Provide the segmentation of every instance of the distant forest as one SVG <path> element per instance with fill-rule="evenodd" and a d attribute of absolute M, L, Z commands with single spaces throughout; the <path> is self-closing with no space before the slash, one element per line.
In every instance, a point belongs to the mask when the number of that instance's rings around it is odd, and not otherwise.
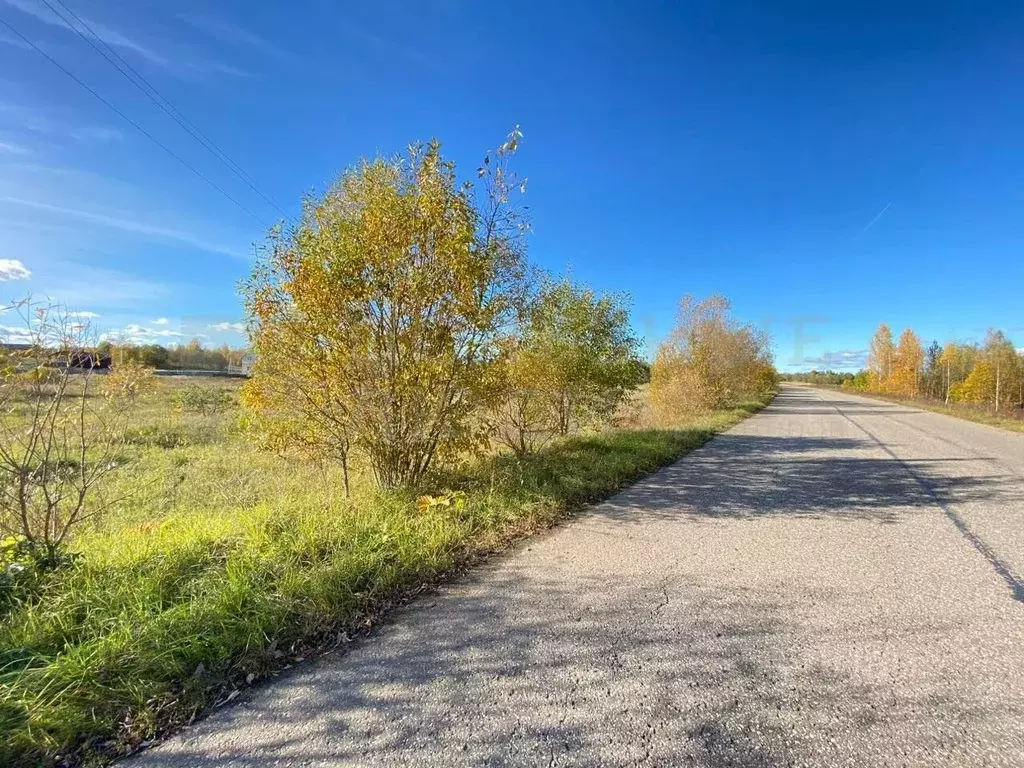
<path fill-rule="evenodd" d="M 835 386 L 908 398 L 919 398 L 952 404 L 961 403 L 1002 413 L 1015 413 L 1024 408 L 1024 350 L 1017 348 L 1004 332 L 990 328 L 982 344 L 951 341 L 942 346 L 935 340 L 926 348 L 912 329 L 905 329 L 894 343 L 891 327 L 882 322 L 871 339 L 866 369 L 858 372 L 816 371 L 782 374 L 782 380 L 803 382 L 821 386 Z"/>
<path fill-rule="evenodd" d="M 128 362 L 135 362 L 151 368 L 205 371 L 226 371 L 229 365 L 239 365 L 244 355 L 249 351 L 245 348 L 232 348 L 225 344 L 219 347 L 209 348 L 203 347 L 199 339 L 194 339 L 186 344 L 174 345 L 167 347 L 155 344 L 113 344 L 107 340 L 98 345 L 97 352 L 103 357 L 109 356 L 115 366 Z"/>

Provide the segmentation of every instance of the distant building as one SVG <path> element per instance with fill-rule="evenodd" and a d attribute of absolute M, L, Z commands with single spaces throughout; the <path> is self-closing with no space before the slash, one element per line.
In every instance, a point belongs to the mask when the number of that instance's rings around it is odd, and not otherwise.
<path fill-rule="evenodd" d="M 68 353 L 43 349 L 43 364 L 51 367 L 68 368 L 80 370 L 99 370 L 106 371 L 111 367 L 112 361 L 111 356 L 98 351 L 82 350 L 75 350 Z M 37 348 L 34 344 L 18 342 L 0 342 L 0 350 L 14 352 L 27 352 Z"/>
<path fill-rule="evenodd" d="M 81 351 L 77 351 L 72 353 L 66 361 L 67 365 L 72 368 L 87 370 L 109 370 L 112 364 L 112 357 L 108 354 L 102 354 L 97 352 Z"/>
<path fill-rule="evenodd" d="M 238 365 L 228 363 L 227 373 L 231 375 L 246 376 L 250 376 L 252 367 L 255 363 L 256 359 L 255 353 L 250 351 L 243 355 Z"/>

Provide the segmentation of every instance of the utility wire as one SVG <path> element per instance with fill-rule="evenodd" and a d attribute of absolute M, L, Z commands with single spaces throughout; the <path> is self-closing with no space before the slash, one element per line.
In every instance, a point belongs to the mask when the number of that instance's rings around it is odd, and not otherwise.
<path fill-rule="evenodd" d="M 248 208 L 225 191 L 137 123 L 75 75 L 4 19 L 0 18 L 0 23 L 37 52 L 44 56 L 48 61 L 132 126 L 147 138 L 188 169 L 199 178 L 263 226 L 265 222 Z"/>
<path fill-rule="evenodd" d="M 81 18 L 62 0 L 55 0 L 65 11 L 90 33 L 91 37 L 85 35 L 56 9 L 48 0 L 41 0 L 47 7 L 148 98 L 230 170 L 266 202 L 287 218 L 288 214 L 278 202 L 265 194 L 256 184 L 253 178 L 248 174 L 196 126 L 110 45 L 99 36 L 86 21 Z M 110 56 L 117 58 L 116 63 Z"/>

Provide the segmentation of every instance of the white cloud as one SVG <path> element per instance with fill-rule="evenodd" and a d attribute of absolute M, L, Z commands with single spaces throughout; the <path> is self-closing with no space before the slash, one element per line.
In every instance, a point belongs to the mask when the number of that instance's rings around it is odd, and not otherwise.
<path fill-rule="evenodd" d="M 164 340 L 185 338 L 188 334 L 168 329 L 155 329 L 136 324 L 130 324 L 121 329 L 111 329 L 102 334 L 102 338 L 106 340 L 141 344 L 154 343 Z"/>
<path fill-rule="evenodd" d="M 25 326 L 0 326 L 0 337 L 6 343 L 13 344 L 26 343 L 30 343 L 34 340 Z"/>
<path fill-rule="evenodd" d="M 283 61 L 295 61 L 296 57 L 263 37 L 235 23 L 206 14 L 187 13 L 177 15 L 179 20 L 217 41 L 224 44 L 250 48 Z"/>
<path fill-rule="evenodd" d="M 82 319 L 95 319 L 100 318 L 100 314 L 90 311 L 72 310 L 69 314 Z"/>
<path fill-rule="evenodd" d="M 230 323 L 225 321 L 217 324 L 213 324 L 208 326 L 209 329 L 225 332 L 228 331 L 232 331 L 240 334 L 245 332 L 245 324 L 241 322 Z"/>
<path fill-rule="evenodd" d="M 848 350 L 828 351 L 824 352 L 820 357 L 805 357 L 802 362 L 803 365 L 820 366 L 826 369 L 840 370 L 849 369 L 861 370 L 867 365 L 868 350 L 864 349 L 858 350 Z"/>
<path fill-rule="evenodd" d="M 0 43 L 10 45 L 24 50 L 33 51 L 32 47 L 24 41 L 17 37 L 0 31 Z"/>
<path fill-rule="evenodd" d="M 107 141 L 124 139 L 124 135 L 120 130 L 104 125 L 86 124 L 78 125 L 78 115 L 70 109 L 54 105 L 40 106 L 28 106 L 24 103 L 0 102 L 0 115 L 8 119 L 8 131 L 18 130 L 55 137 L 70 137 L 80 141 Z M 24 147 L 16 147 L 28 152 Z"/>
<path fill-rule="evenodd" d="M 31 271 L 27 269 L 23 263 L 16 259 L 0 259 L 0 281 L 9 281 L 27 279 L 31 276 Z"/>
<path fill-rule="evenodd" d="M 5 141 L 0 141 L 0 151 L 8 154 L 19 155 L 30 153 L 30 149 L 20 145 Z"/>
<path fill-rule="evenodd" d="M 86 140 L 107 141 L 120 140 L 124 138 L 124 134 L 115 129 L 103 126 L 83 126 L 70 129 L 69 134 L 72 137 L 79 140 Z"/>
<path fill-rule="evenodd" d="M 155 325 L 168 325 L 171 321 L 165 317 L 161 317 L 154 320 L 153 323 Z"/>
<path fill-rule="evenodd" d="M 259 48 L 273 48 L 272 44 L 260 36 L 236 24 L 207 15 L 195 14 L 179 14 L 178 19 L 193 27 L 202 31 L 220 41 Z"/>
<path fill-rule="evenodd" d="M 180 337 L 184 337 L 186 334 L 168 329 L 155 330 L 136 324 L 131 324 L 125 327 L 125 332 L 135 335 L 141 335 L 166 338 Z"/>
<path fill-rule="evenodd" d="M 193 64 L 194 67 L 200 71 L 210 71 L 227 75 L 239 78 L 256 78 L 258 75 L 242 68 L 220 62 L 213 61 L 200 64 Z"/>

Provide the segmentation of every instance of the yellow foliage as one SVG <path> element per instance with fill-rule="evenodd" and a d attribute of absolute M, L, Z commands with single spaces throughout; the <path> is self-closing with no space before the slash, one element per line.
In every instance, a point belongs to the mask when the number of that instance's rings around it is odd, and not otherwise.
<path fill-rule="evenodd" d="M 156 385 L 153 369 L 132 360 L 117 365 L 103 378 L 102 387 L 103 393 L 107 398 L 117 401 L 132 402 L 152 391 Z"/>
<path fill-rule="evenodd" d="M 596 426 L 608 420 L 627 394 L 639 386 L 645 370 L 638 353 L 639 341 L 630 330 L 628 309 L 624 297 L 613 294 L 600 295 L 567 279 L 556 281 L 546 279 L 527 303 L 515 336 L 503 341 L 502 393 L 495 415 L 494 436 L 497 441 L 519 453 L 531 452 L 553 437 L 587 426 Z"/>
<path fill-rule="evenodd" d="M 244 289 L 258 359 L 243 397 L 255 432 L 267 446 L 296 447 L 346 462 L 351 447 L 366 455 L 380 486 L 415 485 L 438 455 L 465 450 L 478 442 L 476 413 L 492 396 L 496 336 L 512 310 L 523 270 L 516 218 L 508 209 L 507 141 L 486 178 L 487 198 L 477 206 L 468 187 L 458 185 L 453 164 L 442 158 L 439 143 L 411 147 L 408 158 L 376 159 L 349 171 L 324 196 L 307 198 L 301 223 L 290 231 L 273 230 L 262 260 Z"/>
<path fill-rule="evenodd" d="M 981 361 L 976 363 L 973 369 L 964 382 L 958 387 L 956 400 L 976 404 L 985 404 L 993 399 L 995 390 L 995 370 L 988 362 Z"/>
<path fill-rule="evenodd" d="M 872 338 L 868 357 L 869 385 L 872 390 L 886 392 L 892 371 L 893 360 L 895 353 L 892 337 L 892 332 L 887 324 L 881 322 Z"/>
<path fill-rule="evenodd" d="M 919 394 L 921 377 L 924 361 L 924 351 L 920 341 L 914 332 L 910 328 L 903 330 L 893 356 L 890 375 L 885 384 L 885 391 L 904 397 L 915 397 Z"/>
<path fill-rule="evenodd" d="M 764 392 L 775 386 L 777 375 L 771 360 L 770 344 L 767 335 L 753 327 L 739 324 L 729 315 L 730 305 L 726 298 L 715 295 L 701 302 L 689 295 L 682 300 L 678 324 L 668 339 L 659 346 L 651 371 L 651 399 L 656 412 L 663 421 L 669 422 L 683 414 L 727 407 L 745 396 Z"/>

